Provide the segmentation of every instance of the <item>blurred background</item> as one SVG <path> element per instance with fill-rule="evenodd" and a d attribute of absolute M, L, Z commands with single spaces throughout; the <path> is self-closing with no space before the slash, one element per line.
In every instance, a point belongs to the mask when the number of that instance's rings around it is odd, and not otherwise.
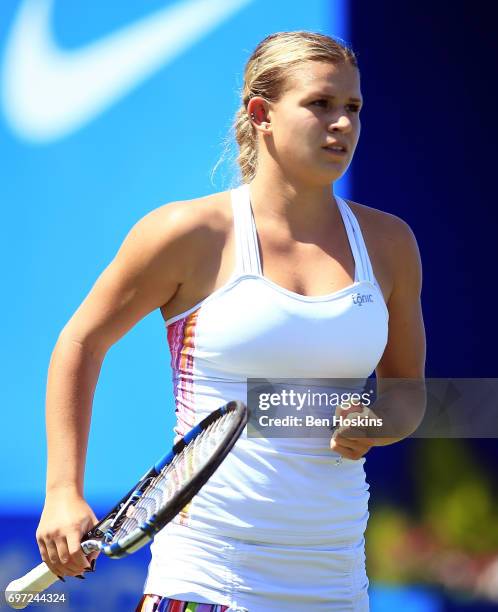
<path fill-rule="evenodd" d="M 0 431 L 0 585 L 5 585 L 40 561 L 34 535 L 43 504 L 45 468 L 44 401 L 47 367 L 57 336 L 137 220 L 163 203 L 228 189 L 238 182 L 232 151 L 225 151 L 246 60 L 260 39 L 275 31 L 305 29 L 335 35 L 348 41 L 358 54 L 365 102 L 360 143 L 350 170 L 336 187 L 337 194 L 401 216 L 411 225 L 418 239 L 424 266 L 423 302 L 428 342 L 427 377 L 496 377 L 496 245 L 495 197 L 492 188 L 495 173 L 494 60 L 497 46 L 490 3 L 407 1 L 309 0 L 305 3 L 255 0 L 124 0 L 104 3 L 93 0 L 1 0 L 0 9 L 0 199 L 3 217 L 0 244 L 4 293 L 2 303 L 2 427 Z M 371 519 L 366 537 L 372 611 L 430 612 L 498 609 L 498 506 L 495 440 L 410 440 L 370 452 L 365 466 L 371 487 Z M 86 496 L 98 514 L 104 513 L 172 440 L 173 409 L 168 350 L 162 317 L 155 311 L 111 349 L 104 364 L 95 399 L 86 478 Z M 70 594 L 70 610 L 132 610 L 140 596 L 149 557 L 148 548 L 121 562 L 99 559 L 97 572 L 84 583 L 72 580 L 55 588 Z M 134 434 L 134 421 L 143 410 L 154 411 L 157 425 L 124 452 L 118 441 Z M 115 441 L 106 442 L 111 422 Z"/>

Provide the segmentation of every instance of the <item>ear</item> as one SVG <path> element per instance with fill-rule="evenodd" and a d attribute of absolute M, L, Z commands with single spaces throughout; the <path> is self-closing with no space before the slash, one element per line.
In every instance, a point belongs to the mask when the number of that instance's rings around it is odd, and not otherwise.
<path fill-rule="evenodd" d="M 259 96 L 254 96 L 249 102 L 247 107 L 247 111 L 250 118 L 255 127 L 259 127 L 263 123 L 269 123 L 268 114 L 268 104 L 265 99 Z"/>

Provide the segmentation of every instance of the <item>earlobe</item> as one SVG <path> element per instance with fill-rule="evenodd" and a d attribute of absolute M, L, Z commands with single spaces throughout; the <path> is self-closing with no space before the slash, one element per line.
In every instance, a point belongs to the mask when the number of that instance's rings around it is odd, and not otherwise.
<path fill-rule="evenodd" d="M 260 122 L 262 127 L 267 130 L 268 130 L 272 127 L 271 126 L 270 122 Z M 251 118 L 253 121 L 257 121 L 256 120 L 254 113 L 251 113 Z"/>

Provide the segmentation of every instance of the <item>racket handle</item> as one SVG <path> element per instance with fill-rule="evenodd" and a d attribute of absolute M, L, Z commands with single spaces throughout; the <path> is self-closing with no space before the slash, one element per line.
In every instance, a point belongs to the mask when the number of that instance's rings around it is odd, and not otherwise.
<path fill-rule="evenodd" d="M 58 580 L 58 576 L 53 573 L 43 561 L 36 567 L 22 577 L 11 582 L 6 588 L 7 604 L 11 607 L 17 609 L 25 608 L 30 602 L 29 598 L 21 598 L 21 601 L 8 601 L 11 595 L 27 593 L 38 593 L 43 591 Z"/>

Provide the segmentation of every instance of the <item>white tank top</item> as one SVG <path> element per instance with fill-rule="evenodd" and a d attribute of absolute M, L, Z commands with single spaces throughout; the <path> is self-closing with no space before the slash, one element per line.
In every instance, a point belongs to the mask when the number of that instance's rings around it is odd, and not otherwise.
<path fill-rule="evenodd" d="M 355 262 L 354 284 L 330 294 L 321 296 L 304 296 L 283 288 L 262 275 L 256 228 L 251 208 L 249 186 L 244 185 L 231 191 L 236 245 L 236 268 L 227 283 L 187 311 L 166 321 L 171 356 L 177 419 L 175 433 L 183 434 L 213 410 L 231 399 L 246 401 L 247 378 L 345 378 L 366 379 L 376 367 L 386 346 L 388 329 L 388 311 L 375 278 L 358 222 L 346 202 L 335 195 Z M 358 541 L 365 529 L 368 516 L 368 490 L 363 467 L 364 459 L 337 464 L 337 455 L 330 450 L 328 438 L 251 438 L 245 433 L 213 477 L 177 519 L 177 524 L 220 536 L 255 542 L 269 542 L 279 545 L 336 543 Z M 156 564 L 162 554 L 170 558 L 166 538 L 152 548 Z M 189 530 L 182 529 L 187 539 Z"/>

